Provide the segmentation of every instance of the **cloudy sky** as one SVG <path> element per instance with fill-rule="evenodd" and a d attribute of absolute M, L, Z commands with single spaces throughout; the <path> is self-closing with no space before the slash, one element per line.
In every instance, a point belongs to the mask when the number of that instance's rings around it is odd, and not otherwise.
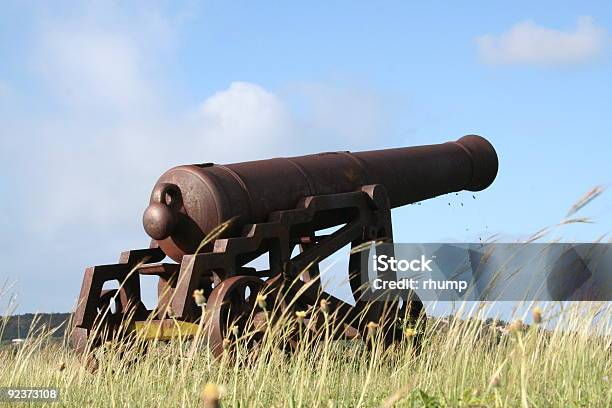
<path fill-rule="evenodd" d="M 302 5 L 256 2 L 55 2 L 40 6 L 40 2 L 3 2 L 0 23 L 0 286 L 8 284 L 1 305 L 14 293 L 20 311 L 69 311 L 76 301 L 84 266 L 114 262 L 121 250 L 149 245 L 140 221 L 154 181 L 166 168 L 186 162 L 229 162 L 331 150 L 360 150 L 444 142 L 474 132 L 490 139 L 500 155 L 500 174 L 492 187 L 483 193 L 452 195 L 394 211 L 396 242 L 478 241 L 496 235 L 515 240 L 561 220 L 580 196 L 595 185 L 609 186 L 612 178 L 612 11 L 608 2 L 517 2 L 501 7 L 497 2 L 307 2 Z M 554 230 L 551 239 L 591 241 L 611 232 L 612 208 L 608 190 L 579 214 L 593 217 L 595 223 Z"/>

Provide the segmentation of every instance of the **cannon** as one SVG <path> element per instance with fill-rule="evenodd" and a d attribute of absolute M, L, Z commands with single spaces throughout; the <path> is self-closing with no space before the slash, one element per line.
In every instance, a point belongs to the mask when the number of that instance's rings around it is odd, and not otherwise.
<path fill-rule="evenodd" d="M 494 181 L 499 166 L 496 152 L 488 140 L 476 135 L 467 135 L 456 141 L 441 144 L 351 153 L 344 151 L 222 165 L 207 163 L 177 166 L 167 171 L 156 182 L 143 217 L 143 227 L 152 240 L 148 248 L 122 252 L 118 263 L 86 268 L 74 318 L 72 343 L 79 349 L 102 342 L 95 325 L 103 324 L 110 333 L 123 323 L 136 329 L 145 321 L 157 326 L 156 335 L 170 337 L 179 322 L 184 332 L 205 318 L 211 350 L 218 355 L 230 328 L 263 311 L 255 300 L 257 294 L 265 293 L 269 309 L 275 305 L 312 310 L 324 295 L 326 308 L 344 317 L 340 336 L 361 334 L 369 322 L 380 322 L 387 309 L 386 303 L 363 300 L 359 253 L 351 251 L 349 262 L 349 283 L 355 302 L 349 303 L 322 292 L 318 264 L 349 244 L 354 250 L 372 241 L 393 242 L 391 209 L 453 192 L 483 190 Z M 141 299 L 140 275 L 158 275 L 158 305 L 148 311 Z M 400 307 L 412 317 L 422 314 L 422 304 L 415 294 Z M 261 270 L 249 265 L 260 256 L 267 256 L 268 266 Z M 119 289 L 104 290 L 105 283 L 116 280 Z M 195 292 L 206 301 L 204 312 L 194 297 Z M 298 298 L 282 303 L 290 296 Z M 332 233 L 321 233 L 334 228 Z"/>

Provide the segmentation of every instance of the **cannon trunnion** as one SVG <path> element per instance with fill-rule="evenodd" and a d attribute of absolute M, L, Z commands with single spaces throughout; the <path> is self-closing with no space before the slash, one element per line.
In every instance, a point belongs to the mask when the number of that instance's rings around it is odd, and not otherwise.
<path fill-rule="evenodd" d="M 165 172 L 155 185 L 143 218 L 144 229 L 152 239 L 150 248 L 125 252 L 117 263 L 86 268 L 75 316 L 72 343 L 80 350 L 89 350 L 126 327 L 138 327 L 144 323 L 156 325 L 155 337 L 172 336 L 172 328 L 179 322 L 189 325 L 204 319 L 212 352 L 220 354 L 230 325 L 243 331 L 246 321 L 257 321 L 258 314 L 282 309 L 309 310 L 324 297 L 328 310 L 343 319 L 335 333 L 340 336 L 363 332 L 368 322 L 380 322 L 385 329 L 385 336 L 392 342 L 398 335 L 392 320 L 401 314 L 415 320 L 422 312 L 422 304 L 415 295 L 410 303 L 362 301 L 361 255 L 352 250 L 349 262 L 349 282 L 355 301 L 351 305 L 322 291 L 318 264 L 348 244 L 355 250 L 372 241 L 393 242 L 391 209 L 447 193 L 464 190 L 479 191 L 489 186 L 496 177 L 498 165 L 497 156 L 491 144 L 482 137 L 471 135 L 444 144 L 354 153 L 341 152 L 222 165 L 206 164 L 179 166 Z M 158 306 L 148 311 L 141 300 L 139 275 L 158 275 Z M 269 267 L 261 271 L 246 265 L 264 253 L 268 255 Z M 119 289 L 109 291 L 102 288 L 107 281 L 118 281 Z M 257 294 L 265 294 L 268 311 L 255 301 Z M 196 304 L 195 291 L 207 302 L 204 308 Z M 339 226 L 332 234 L 320 235 L 321 230 Z M 167 255 L 177 263 L 161 263 Z"/>

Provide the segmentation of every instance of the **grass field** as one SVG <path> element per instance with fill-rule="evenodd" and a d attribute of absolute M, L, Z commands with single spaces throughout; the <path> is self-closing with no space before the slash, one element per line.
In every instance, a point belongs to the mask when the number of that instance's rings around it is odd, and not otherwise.
<path fill-rule="evenodd" d="M 96 350 L 95 364 L 88 363 L 63 342 L 43 332 L 33 334 L 20 346 L 0 345 L 0 386 L 23 387 L 58 387 L 61 400 L 46 405 L 76 407 L 215 407 L 219 406 L 262 407 L 392 407 L 612 407 L 612 302 L 575 302 L 562 304 L 548 304 L 544 310 L 530 304 L 517 310 L 526 310 L 507 325 L 492 325 L 485 318 L 495 314 L 495 303 L 481 304 L 478 310 L 460 308 L 453 319 L 428 319 L 427 324 L 401 328 L 405 337 L 390 347 L 383 345 L 381 328 L 371 322 L 367 334 L 351 340 L 332 340 L 330 323 L 343 317 L 326 314 L 325 307 L 309 309 L 307 319 L 298 311 L 268 322 L 264 331 L 249 331 L 227 335 L 223 356 L 217 359 L 208 351 L 205 331 L 201 325 L 195 340 L 109 342 Z M 571 216 L 603 191 L 597 186 L 572 206 L 567 216 Z M 585 218 L 567 218 L 558 224 L 591 222 Z M 542 239 L 552 228 L 544 228 L 527 241 Z M 309 321 L 324 322 L 315 330 L 309 329 Z M 0 339 L 7 321 L 0 320 Z M 258 340 L 256 348 L 246 346 L 254 339 Z M 420 339 L 420 347 L 415 347 L 415 338 Z M 534 322 L 527 327 L 522 320 Z M 291 338 L 291 350 L 286 346 Z"/>
<path fill-rule="evenodd" d="M 77 355 L 61 342 L 49 342 L 45 334 L 33 337 L 20 347 L 4 346 L 0 352 L 0 386 L 59 387 L 61 394 L 60 402 L 47 405 L 76 407 L 149 406 L 215 406 L 219 401 L 223 406 L 304 407 L 325 406 L 344 407 L 367 406 L 461 407 L 517 406 L 612 407 L 612 330 L 610 326 L 611 307 L 609 303 L 583 303 L 572 305 L 561 313 L 535 309 L 530 312 L 538 323 L 527 327 L 516 322 L 504 328 L 495 328 L 478 318 L 430 321 L 422 335 L 422 348 L 418 354 L 413 350 L 413 330 L 406 330 L 407 338 L 389 349 L 381 346 L 379 329 L 373 325 L 366 339 L 335 341 L 329 339 L 329 330 L 307 331 L 299 318 L 289 317 L 268 329 L 255 355 L 244 348 L 250 334 L 229 339 L 223 358 L 216 359 L 207 351 L 204 336 L 197 342 L 180 341 L 149 343 L 147 353 L 142 353 L 141 347 L 108 344 L 98 351 L 99 367 L 91 373 Z M 279 346 L 288 335 L 302 333 L 294 351 L 285 351 Z"/>

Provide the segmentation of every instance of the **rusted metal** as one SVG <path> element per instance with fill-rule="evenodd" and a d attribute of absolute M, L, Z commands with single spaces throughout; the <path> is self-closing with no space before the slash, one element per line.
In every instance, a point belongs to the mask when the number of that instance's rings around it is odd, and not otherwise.
<path fill-rule="evenodd" d="M 355 191 L 366 185 L 381 185 L 385 187 L 391 208 L 401 206 L 448 193 L 462 190 L 479 191 L 491 184 L 497 172 L 497 156 L 489 142 L 479 136 L 469 135 L 455 142 L 433 145 L 353 153 L 347 152 L 333 152 L 290 158 L 281 158 L 225 165 L 205 164 L 180 166 L 170 169 L 160 177 L 152 192 L 150 203 L 143 216 L 143 223 L 146 231 L 170 257 L 179 263 L 183 255 L 193 253 L 205 236 L 217 226 L 225 221 L 235 218 L 232 228 L 225 236 L 235 235 L 244 225 L 265 222 L 272 212 L 293 209 L 303 197 L 334 194 Z M 338 225 L 338 217 L 334 215 L 319 220 L 322 227 Z M 343 211 L 339 216 L 346 219 L 346 215 Z"/>
<path fill-rule="evenodd" d="M 213 290 L 206 306 L 206 323 L 209 347 L 215 355 L 220 355 L 223 351 L 223 341 L 230 338 L 234 341 L 245 333 L 245 329 L 249 323 L 257 322 L 265 311 L 257 307 L 257 296 L 265 286 L 265 282 L 257 277 L 249 276 L 233 276 L 221 281 Z M 256 340 L 256 336 L 251 335 L 248 340 L 252 342 Z"/>
<path fill-rule="evenodd" d="M 151 248 L 123 253 L 119 264 L 96 266 L 86 270 L 75 318 L 75 338 L 82 340 L 93 333 L 105 282 L 118 281 L 120 286 L 121 314 L 131 316 L 130 322 L 140 322 L 148 318 L 162 322 L 169 317 L 185 322 L 198 322 L 203 316 L 191 295 L 200 288 L 208 300 L 205 316 L 213 352 L 219 355 L 229 324 L 242 324 L 249 314 L 256 313 L 252 294 L 265 289 L 271 305 L 283 298 L 300 295 L 292 304 L 314 308 L 323 295 L 327 299 L 330 313 L 343 316 L 340 333 L 365 333 L 367 321 L 383 321 L 393 303 L 367 302 L 361 299 L 360 255 L 352 254 L 349 261 L 349 281 L 356 303 L 352 305 L 321 292 L 318 264 L 348 244 L 354 248 L 373 240 L 392 242 L 391 208 L 462 190 L 480 191 L 490 185 L 496 177 L 498 165 L 497 155 L 489 142 L 479 136 L 471 135 L 445 144 L 354 153 L 342 152 L 223 165 L 209 163 L 176 167 L 163 174 L 155 185 L 143 218 L 144 228 L 152 239 Z M 158 307 L 148 311 L 141 302 L 139 277 L 142 273 L 160 276 Z M 269 268 L 264 271 L 245 266 L 263 254 L 268 254 Z M 399 312 L 408 310 L 411 317 L 419 316 L 423 309 L 417 296 Z M 228 228 L 205 246 L 202 241 L 220 225 L 231 220 Z M 330 235 L 318 235 L 318 231 L 334 226 L 342 226 Z M 160 263 L 167 255 L 178 263 Z M 291 256 L 296 245 L 301 253 Z M 248 287 L 251 294 L 247 297 L 243 290 Z M 389 339 L 397 334 L 389 332 Z"/>

